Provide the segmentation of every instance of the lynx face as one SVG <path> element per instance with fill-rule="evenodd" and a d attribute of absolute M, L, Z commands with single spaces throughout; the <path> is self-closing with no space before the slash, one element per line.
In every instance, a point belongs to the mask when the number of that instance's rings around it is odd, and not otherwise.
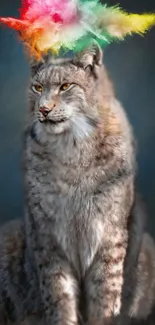
<path fill-rule="evenodd" d="M 98 117 L 96 97 L 95 95 L 98 85 L 98 76 L 102 59 L 101 50 L 98 48 L 93 49 L 82 54 L 80 58 L 76 60 L 52 60 L 51 58 L 32 66 L 32 76 L 29 89 L 29 97 L 31 112 L 31 117 L 33 125 L 35 125 L 35 135 L 40 137 L 44 134 L 52 136 L 52 134 L 58 134 L 70 131 L 74 138 L 82 138 L 89 135 L 93 130 L 97 122 Z"/>

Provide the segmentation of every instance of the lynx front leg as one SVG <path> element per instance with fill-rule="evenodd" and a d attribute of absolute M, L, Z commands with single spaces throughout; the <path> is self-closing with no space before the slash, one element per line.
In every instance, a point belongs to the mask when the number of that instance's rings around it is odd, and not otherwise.
<path fill-rule="evenodd" d="M 75 279 L 73 276 L 69 265 L 56 255 L 55 257 L 55 261 L 52 257 L 52 261 L 50 265 L 42 264 L 40 260 L 38 265 L 39 269 L 40 286 L 42 298 L 45 310 L 46 317 L 48 325 L 72 325 L 78 324 L 77 313 L 77 284 Z"/>
<path fill-rule="evenodd" d="M 108 239 L 106 243 L 104 243 L 104 248 L 99 251 L 87 276 L 85 280 L 85 286 L 87 310 L 87 325 L 97 325 L 112 324 L 115 317 L 120 314 L 121 306 L 121 298 L 123 282 L 123 275 L 124 261 L 126 253 L 126 242 L 124 238 L 124 234 L 120 234 L 120 229 L 115 229 L 115 236 L 108 236 L 108 232 L 106 235 Z"/>

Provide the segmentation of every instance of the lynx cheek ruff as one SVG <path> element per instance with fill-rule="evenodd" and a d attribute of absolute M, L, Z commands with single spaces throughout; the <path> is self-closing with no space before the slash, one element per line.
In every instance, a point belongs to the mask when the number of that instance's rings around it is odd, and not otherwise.
<path fill-rule="evenodd" d="M 144 33 L 155 24 L 155 14 L 129 14 L 117 6 L 113 7 L 109 7 L 105 4 L 103 5 L 97 0 L 22 0 L 22 3 L 20 11 L 20 18 L 16 19 L 11 17 L 0 18 L 0 22 L 5 24 L 19 32 L 21 39 L 29 50 L 29 54 L 39 58 L 48 51 L 58 54 L 60 50 L 66 51 L 71 50 L 76 52 L 83 49 L 91 43 L 95 38 L 101 46 L 111 43 L 114 40 L 122 40 L 126 35 L 134 33 L 142 34 Z"/>

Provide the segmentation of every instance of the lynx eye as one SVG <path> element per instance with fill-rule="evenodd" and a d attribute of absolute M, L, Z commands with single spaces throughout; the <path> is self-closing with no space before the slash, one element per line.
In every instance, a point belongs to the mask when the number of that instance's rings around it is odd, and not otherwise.
<path fill-rule="evenodd" d="M 71 85 L 70 83 L 65 83 L 60 86 L 60 91 L 64 91 L 68 89 Z"/>
<path fill-rule="evenodd" d="M 36 85 L 38 84 L 34 85 L 33 84 L 32 88 L 34 92 L 41 93 L 43 89 L 44 88 L 40 85 Z"/>

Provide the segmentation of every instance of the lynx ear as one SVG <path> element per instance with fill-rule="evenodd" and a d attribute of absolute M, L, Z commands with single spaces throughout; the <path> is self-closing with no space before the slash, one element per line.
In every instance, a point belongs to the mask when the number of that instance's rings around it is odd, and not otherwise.
<path fill-rule="evenodd" d="M 80 66 L 84 68 L 82 69 L 86 69 L 89 67 L 93 72 L 97 73 L 98 68 L 102 65 L 102 61 L 103 57 L 102 49 L 100 47 L 97 42 L 94 42 L 91 47 L 85 50 L 84 52 L 80 53 L 80 55 L 76 57 L 75 62 Z"/>
<path fill-rule="evenodd" d="M 44 63 L 44 60 L 42 59 L 38 61 L 34 59 L 31 59 L 30 62 L 30 67 L 32 76 L 34 76 Z"/>
<path fill-rule="evenodd" d="M 41 56 L 43 57 L 39 60 L 37 60 L 33 57 L 34 58 L 31 58 L 30 63 L 31 73 L 33 77 L 41 67 L 43 65 L 47 63 L 50 63 L 52 59 L 52 56 L 49 52 L 47 55 Z"/>

